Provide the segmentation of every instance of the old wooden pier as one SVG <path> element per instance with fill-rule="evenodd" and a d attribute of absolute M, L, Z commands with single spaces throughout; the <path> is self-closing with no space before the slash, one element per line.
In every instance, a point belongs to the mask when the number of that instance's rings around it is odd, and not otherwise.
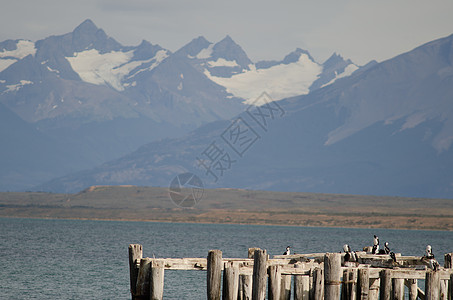
<path fill-rule="evenodd" d="M 396 262 L 388 255 L 374 255 L 358 252 L 358 262 L 344 262 L 344 253 L 317 253 L 290 255 L 277 255 L 270 259 L 266 251 L 258 248 L 249 248 L 247 259 L 237 258 L 223 258 L 221 250 L 210 250 L 206 258 L 143 258 L 143 247 L 138 244 L 130 244 L 129 249 L 130 279 L 132 299 L 149 299 L 154 300 L 163 299 L 164 291 L 164 270 L 201 270 L 207 272 L 207 288 L 206 295 L 208 300 L 233 299 L 280 299 L 327 300 L 402 300 L 407 295 L 410 300 L 453 300 L 453 284 L 452 253 L 445 254 L 445 265 L 434 272 L 421 257 L 396 255 Z M 417 286 L 420 279 L 425 281 L 424 291 Z M 405 285 L 409 291 L 405 294 Z"/>

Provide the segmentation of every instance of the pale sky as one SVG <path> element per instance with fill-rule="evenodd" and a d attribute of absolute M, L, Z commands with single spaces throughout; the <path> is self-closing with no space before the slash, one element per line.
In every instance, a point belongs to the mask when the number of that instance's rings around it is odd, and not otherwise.
<path fill-rule="evenodd" d="M 432 40 L 453 34 L 453 0 L 373 0 L 283 0 L 279 1 L 259 0 L 193 0 L 189 1 L 177 0 L 6 0 L 0 0 L 0 42 L 9 39 L 28 39 L 36 41 L 52 35 L 58 35 L 70 32 L 86 19 L 90 19 L 110 36 L 125 46 L 136 46 L 144 39 L 154 44 L 158 44 L 167 49 L 175 51 L 198 36 L 202 35 L 212 42 L 217 42 L 228 34 L 244 49 L 252 61 L 265 60 L 279 60 L 298 47 L 309 51 L 318 62 L 323 63 L 334 51 L 358 64 L 362 65 L 373 59 L 380 61 L 386 60 Z"/>

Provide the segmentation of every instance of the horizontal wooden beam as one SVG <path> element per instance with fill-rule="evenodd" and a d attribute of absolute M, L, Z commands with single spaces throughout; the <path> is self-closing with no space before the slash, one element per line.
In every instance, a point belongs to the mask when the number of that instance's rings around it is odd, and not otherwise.
<path fill-rule="evenodd" d="M 285 257 L 284 259 L 273 258 L 268 260 L 267 266 L 273 266 L 277 265 L 281 267 L 281 275 L 300 275 L 305 276 L 310 274 L 310 270 L 316 268 L 323 268 L 323 263 L 318 263 L 312 260 L 305 262 L 301 262 L 294 259 Z M 171 270 L 207 270 L 207 258 L 153 258 L 152 261 L 160 261 L 164 264 L 164 269 Z M 418 269 L 421 266 L 415 266 L 412 268 L 400 268 L 392 267 L 392 278 L 401 279 L 425 279 L 426 268 Z M 239 274 L 244 275 L 251 275 L 253 272 L 253 259 L 229 258 L 222 258 L 222 271 L 226 263 L 233 263 L 237 265 L 239 270 Z M 380 271 L 384 269 L 390 269 L 383 267 L 375 267 L 367 265 L 359 265 L 358 268 L 369 267 L 369 277 L 375 279 L 379 278 Z M 438 271 L 441 279 L 446 280 L 450 279 L 450 274 L 453 274 L 453 269 L 442 269 Z M 352 267 L 342 267 L 343 271 Z"/>

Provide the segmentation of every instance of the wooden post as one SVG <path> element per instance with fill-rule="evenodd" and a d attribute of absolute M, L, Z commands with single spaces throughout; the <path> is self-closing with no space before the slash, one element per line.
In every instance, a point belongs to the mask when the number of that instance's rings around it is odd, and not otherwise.
<path fill-rule="evenodd" d="M 312 300 L 315 298 L 315 294 L 314 289 L 315 291 L 314 272 L 315 272 L 313 268 L 310 269 L 309 278 L 309 299 Z"/>
<path fill-rule="evenodd" d="M 348 283 L 349 291 L 349 299 L 352 300 L 356 300 L 357 296 L 357 272 L 355 269 L 351 269 L 349 273 L 349 285 Z"/>
<path fill-rule="evenodd" d="M 448 300 L 448 280 L 440 280 L 440 284 L 439 299 L 442 300 Z"/>
<path fill-rule="evenodd" d="M 446 253 L 444 256 L 444 266 L 445 268 L 449 268 L 449 269 L 453 268 L 453 253 Z"/>
<path fill-rule="evenodd" d="M 248 248 L 248 257 L 249 259 L 253 259 L 254 258 L 254 254 L 255 250 L 262 250 L 259 248 L 253 247 L 255 248 Z"/>
<path fill-rule="evenodd" d="M 345 300 L 349 299 L 349 284 L 348 286 L 349 280 L 349 269 L 345 269 L 344 271 L 343 269 L 343 283 L 341 289 L 341 300 Z"/>
<path fill-rule="evenodd" d="M 240 275 L 240 288 L 238 300 L 251 300 L 252 298 L 252 277 L 251 275 L 247 275 L 243 274 L 245 275 Z"/>
<path fill-rule="evenodd" d="M 438 272 L 431 271 L 427 271 L 426 273 L 425 282 L 425 300 L 439 300 L 440 281 L 440 277 Z"/>
<path fill-rule="evenodd" d="M 150 299 L 153 300 L 162 300 L 163 298 L 164 284 L 164 262 L 162 261 L 153 261 L 151 264 L 151 274 L 150 295 Z"/>
<path fill-rule="evenodd" d="M 387 269 L 385 269 L 380 272 L 380 300 L 391 300 L 392 277 L 391 270 Z"/>
<path fill-rule="evenodd" d="M 290 275 L 282 275 L 281 278 L 281 287 L 280 300 L 290 300 L 291 296 L 291 282 L 292 276 Z"/>
<path fill-rule="evenodd" d="M 417 300 L 418 294 L 418 292 L 417 279 L 408 279 L 406 280 L 409 291 L 409 300 Z"/>
<path fill-rule="evenodd" d="M 218 250 L 210 250 L 208 254 L 207 261 L 207 300 L 220 300 L 221 291 L 222 259 L 222 251 Z"/>
<path fill-rule="evenodd" d="M 450 273 L 449 288 L 449 300 L 453 300 L 453 272 L 451 275 Z"/>
<path fill-rule="evenodd" d="M 354 269 L 345 269 L 343 272 L 343 282 L 341 295 L 341 299 L 346 300 L 356 300 L 356 295 L 357 297 L 356 290 L 357 274 Z"/>
<path fill-rule="evenodd" d="M 309 276 L 301 275 L 295 275 L 294 278 L 294 300 L 309 300 Z M 306 266 L 302 263 L 295 263 L 295 268 L 303 269 Z"/>
<path fill-rule="evenodd" d="M 269 266 L 268 271 L 269 271 L 268 284 L 268 299 L 271 300 L 280 300 L 281 284 L 282 277 L 281 275 L 280 266 L 276 265 L 272 265 L 274 266 Z"/>
<path fill-rule="evenodd" d="M 370 278 L 369 298 L 369 300 L 378 300 L 379 296 L 380 282 L 380 278 Z"/>
<path fill-rule="evenodd" d="M 259 249 L 254 251 L 254 261 L 253 272 L 252 295 L 252 300 L 264 300 L 266 295 L 267 269 L 267 262 L 268 258 L 267 251 Z"/>
<path fill-rule="evenodd" d="M 225 300 L 236 300 L 238 295 L 239 273 L 239 268 L 233 262 L 229 262 L 225 264 L 224 272 L 223 289 L 222 299 Z"/>
<path fill-rule="evenodd" d="M 142 258 L 140 261 L 140 266 L 137 279 L 136 290 L 136 298 L 134 299 L 141 299 L 145 300 L 149 299 L 150 295 L 150 270 L 152 258 Z"/>
<path fill-rule="evenodd" d="M 324 260 L 324 294 L 325 300 L 336 300 L 340 299 L 341 271 L 341 253 L 326 253 Z"/>
<path fill-rule="evenodd" d="M 313 290 L 314 297 L 313 295 L 313 300 L 323 300 L 324 298 L 324 281 L 323 270 L 320 268 L 315 268 L 314 272 L 313 273 Z M 335 299 L 338 300 L 338 299 L 339 298 Z"/>
<path fill-rule="evenodd" d="M 453 272 L 451 275 L 450 273 L 449 288 L 449 299 L 452 300 L 453 300 Z"/>
<path fill-rule="evenodd" d="M 294 276 L 294 300 L 309 300 L 309 276 L 301 275 L 298 275 Z"/>
<path fill-rule="evenodd" d="M 404 279 L 396 278 L 394 278 L 393 281 L 393 300 L 404 300 Z"/>
<path fill-rule="evenodd" d="M 137 280 L 139 269 L 137 266 L 137 259 L 139 262 L 143 254 L 142 245 L 138 244 L 130 244 L 128 249 L 129 253 L 129 258 L 130 280 L 130 289 L 132 297 L 132 299 L 135 299 L 136 289 Z"/>
<path fill-rule="evenodd" d="M 367 268 L 361 268 L 360 270 L 359 268 L 358 279 L 359 283 L 358 284 L 358 300 L 368 300 L 369 298 L 369 280 L 370 282 L 369 275 L 369 269 Z"/>

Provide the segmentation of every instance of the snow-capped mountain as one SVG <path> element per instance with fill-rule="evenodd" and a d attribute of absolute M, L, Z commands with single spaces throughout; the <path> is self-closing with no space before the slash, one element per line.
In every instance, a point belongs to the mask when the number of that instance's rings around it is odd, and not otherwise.
<path fill-rule="evenodd" d="M 232 96 L 244 99 L 246 104 L 263 104 L 254 102 L 264 91 L 277 101 L 289 97 L 306 94 L 316 89 L 332 84 L 336 79 L 348 76 L 360 68 L 349 60 L 344 60 L 341 56 L 334 54 L 324 64 L 320 64 L 315 61 L 308 51 L 299 48 L 289 54 L 282 61 L 260 61 L 254 64 L 240 47 L 228 36 L 219 42 L 214 44 L 199 36 L 174 54 L 189 58 L 192 64 L 205 74 L 209 79 L 226 88 L 227 92 Z"/>
<path fill-rule="evenodd" d="M 88 168 L 130 152 L 142 145 L 157 139 L 181 136 L 203 124 L 230 118 L 244 110 L 249 102 L 265 91 L 277 100 L 285 97 L 305 94 L 350 73 L 357 67 L 351 62 L 338 57 L 335 63 L 319 64 L 304 50 L 298 49 L 279 61 L 252 62 L 243 49 L 228 36 L 214 44 L 201 37 L 195 39 L 174 53 L 158 45 L 145 41 L 137 46 L 124 46 L 108 35 L 90 20 L 86 20 L 67 34 L 51 36 L 35 42 L 24 40 L 8 40 L 0 43 L 0 104 L 29 124 L 43 136 L 42 143 L 52 144 L 56 147 L 35 147 L 49 151 L 47 157 L 52 157 L 53 148 L 55 158 L 66 152 L 72 162 L 62 162 L 58 170 L 22 164 L 18 155 L 16 163 L 21 166 L 14 188 L 0 185 L 0 189 L 16 189 L 27 188 L 38 183 L 74 170 Z M 0 178 L 8 178 L 12 175 L 1 169 Z"/>
<path fill-rule="evenodd" d="M 129 184 L 166 186 L 176 175 L 186 172 L 192 172 L 198 175 L 207 187 L 226 187 L 273 190 L 355 194 L 388 195 L 453 198 L 453 35 L 431 42 L 381 63 L 374 63 L 341 79 L 334 70 L 324 82 L 329 84 L 306 95 L 289 98 L 260 107 L 251 107 L 245 112 L 227 121 L 210 123 L 182 138 L 150 143 L 119 159 L 111 161 L 93 169 L 59 178 L 39 187 L 39 189 L 55 191 L 76 191 L 91 185 L 101 184 Z M 347 64 L 334 56 L 325 63 L 325 69 L 347 68 Z M 223 155 L 222 160 L 209 155 L 214 152 Z"/>

